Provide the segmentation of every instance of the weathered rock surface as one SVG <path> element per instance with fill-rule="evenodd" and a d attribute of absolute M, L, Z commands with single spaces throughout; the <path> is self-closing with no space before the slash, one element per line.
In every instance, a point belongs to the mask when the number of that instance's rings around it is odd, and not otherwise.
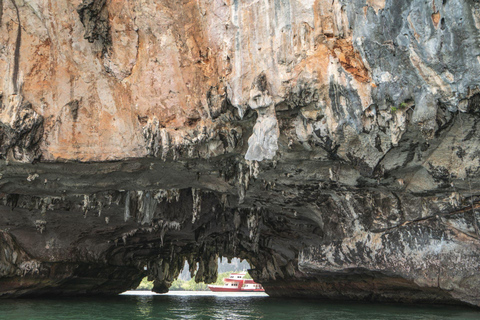
<path fill-rule="evenodd" d="M 122 1 L 118 0 L 0 0 L 0 85 L 0 297 L 12 297 L 45 295 L 114 294 L 133 287 L 146 275 L 155 280 L 155 291 L 165 292 L 187 260 L 192 267 L 198 263 L 197 280 L 214 281 L 218 256 L 246 258 L 253 267 L 252 274 L 271 295 L 381 301 L 463 303 L 480 306 L 479 156 L 480 152 L 480 2 L 473 0 L 401 0 L 277 0 L 273 1 L 163 0 Z"/>

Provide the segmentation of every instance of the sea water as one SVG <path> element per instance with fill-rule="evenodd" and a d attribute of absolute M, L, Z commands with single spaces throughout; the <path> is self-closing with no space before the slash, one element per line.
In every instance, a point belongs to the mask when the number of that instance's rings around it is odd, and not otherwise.
<path fill-rule="evenodd" d="M 100 298 L 34 299 L 0 300 L 0 319 L 44 320 L 61 319 L 83 320 L 108 319 L 258 319 L 287 320 L 296 319 L 304 320 L 311 319 L 366 319 L 370 320 L 381 319 L 404 319 L 408 320 L 423 319 L 480 319 L 480 310 L 464 307 L 379 304 L 368 304 L 349 302 L 311 301 L 291 299 L 275 299 L 261 293 L 243 293 L 237 294 L 202 292 L 174 292 L 164 295 L 158 295 L 147 292 L 129 292 L 112 298 Z"/>

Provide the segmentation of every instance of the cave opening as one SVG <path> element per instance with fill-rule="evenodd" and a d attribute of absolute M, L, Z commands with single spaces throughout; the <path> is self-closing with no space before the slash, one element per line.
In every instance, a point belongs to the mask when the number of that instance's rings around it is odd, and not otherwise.
<path fill-rule="evenodd" d="M 238 273 L 244 273 L 244 279 L 252 279 L 251 275 L 248 272 L 251 267 L 247 260 L 238 258 L 217 257 L 217 279 L 212 283 L 215 285 L 223 285 L 223 278 L 228 278 L 231 274 Z M 197 282 L 196 283 L 195 278 L 200 266 L 198 262 L 196 264 L 193 276 L 188 261 L 185 261 L 183 268 L 176 279 L 171 284 L 169 291 L 209 291 L 208 284 L 203 281 Z M 152 291 L 154 287 L 154 280 L 149 280 L 147 275 L 142 280 L 136 289 L 140 291 Z"/>
<path fill-rule="evenodd" d="M 81 196 L 66 194 L 64 198 L 46 197 L 41 199 L 27 195 L 10 195 L 3 198 L 4 206 L 8 208 L 0 218 L 0 226 L 6 226 L 21 215 L 30 225 L 24 229 L 15 228 L 7 232 L 0 231 L 0 246 L 6 249 L 5 254 L 0 253 L 0 263 L 8 266 L 4 282 L 20 277 L 23 282 L 9 292 L 9 297 L 64 296 L 89 295 L 114 295 L 137 288 L 145 277 L 154 282 L 152 292 L 167 293 L 182 271 L 194 277 L 196 282 L 213 283 L 218 281 L 218 274 L 227 271 L 218 268 L 219 256 L 224 260 L 237 258 L 248 262 L 249 275 L 271 295 L 281 295 L 295 278 L 301 276 L 299 266 L 301 250 L 319 242 L 318 223 L 309 217 L 303 217 L 293 211 L 277 207 L 267 208 L 258 204 L 245 203 L 238 207 L 238 199 L 236 195 L 191 188 L 178 189 L 158 189 L 143 191 L 103 191 Z M 27 279 L 31 283 L 28 291 L 21 289 Z M 243 267 L 234 271 L 243 271 Z M 23 248 L 36 249 L 27 251 Z"/>

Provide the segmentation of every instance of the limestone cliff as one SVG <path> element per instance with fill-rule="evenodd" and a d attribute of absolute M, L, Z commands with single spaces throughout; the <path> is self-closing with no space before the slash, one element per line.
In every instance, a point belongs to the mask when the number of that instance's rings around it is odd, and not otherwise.
<path fill-rule="evenodd" d="M 192 266 L 198 263 L 197 280 L 214 281 L 218 256 L 246 258 L 253 267 L 252 274 L 271 295 L 388 301 L 463 303 L 480 306 L 479 156 L 480 148 L 480 2 L 473 0 L 247 0 L 130 0 L 0 0 L 0 91 L 0 297 L 66 294 L 114 294 L 135 286 L 146 275 L 155 280 L 155 291 L 165 292 L 186 261 Z"/>

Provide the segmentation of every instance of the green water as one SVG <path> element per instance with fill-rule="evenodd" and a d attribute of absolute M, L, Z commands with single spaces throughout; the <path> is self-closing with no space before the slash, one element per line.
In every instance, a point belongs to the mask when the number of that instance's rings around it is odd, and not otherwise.
<path fill-rule="evenodd" d="M 480 312 L 475 309 L 456 307 L 434 306 L 415 306 L 351 303 L 347 302 L 339 303 L 311 301 L 273 299 L 263 296 L 238 296 L 212 295 L 208 296 L 196 295 L 159 295 L 127 296 L 123 295 L 114 298 L 104 299 L 95 298 L 32 300 L 6 300 L 0 301 L 0 319 L 36 319 L 40 320 L 53 319 L 155 319 L 273 319 L 277 320 L 288 319 L 327 319 L 331 320 L 340 319 L 406 319 L 410 320 L 421 319 L 480 319 Z"/>

